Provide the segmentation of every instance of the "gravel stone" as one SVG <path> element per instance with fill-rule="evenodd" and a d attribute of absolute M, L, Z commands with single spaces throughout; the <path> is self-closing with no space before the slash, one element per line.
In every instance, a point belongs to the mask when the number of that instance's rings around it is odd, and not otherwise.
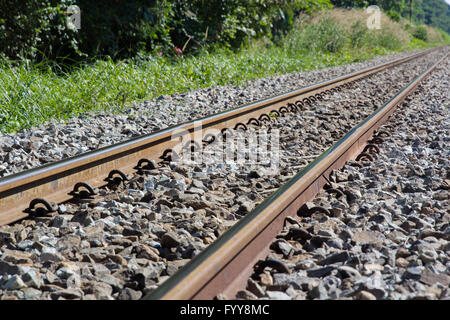
<path fill-rule="evenodd" d="M 176 234 L 175 234 L 171 232 L 167 232 L 169 233 L 165 233 L 161 238 L 161 245 L 162 247 L 173 248 L 178 247 L 180 244 L 180 242 Z"/>
<path fill-rule="evenodd" d="M 288 294 L 278 291 L 266 291 L 267 296 L 272 300 L 291 300 L 291 298 Z"/>
<path fill-rule="evenodd" d="M 23 281 L 20 276 L 16 275 L 13 275 L 5 284 L 3 287 L 3 289 L 8 290 L 17 290 L 26 287 L 25 283 Z"/>
<path fill-rule="evenodd" d="M 124 288 L 120 293 L 118 297 L 118 300 L 139 300 L 142 296 L 142 292 L 133 290 L 127 287 L 128 288 Z"/>
<path fill-rule="evenodd" d="M 421 278 L 422 270 L 423 272 L 424 268 L 419 266 L 414 266 L 412 267 L 408 267 L 403 275 L 404 278 L 407 279 L 419 280 Z"/>
<path fill-rule="evenodd" d="M 375 296 L 371 293 L 363 290 L 359 292 L 356 297 L 359 300 L 377 300 Z"/>

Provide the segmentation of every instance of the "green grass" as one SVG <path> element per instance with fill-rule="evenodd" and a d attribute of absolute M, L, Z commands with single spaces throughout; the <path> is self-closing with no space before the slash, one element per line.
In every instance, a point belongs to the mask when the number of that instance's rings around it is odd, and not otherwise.
<path fill-rule="evenodd" d="M 402 43 L 392 33 L 372 35 L 361 26 L 355 26 L 353 32 L 344 31 L 334 20 L 326 19 L 315 25 L 298 28 L 281 41 L 281 45 L 267 44 L 255 44 L 238 52 L 233 52 L 223 49 L 207 50 L 195 56 L 168 58 L 155 56 L 124 61 L 103 60 L 86 63 L 68 71 L 60 70 L 49 63 L 34 65 L 24 62 L 17 64 L 4 60 L 0 61 L 0 131 L 7 133 L 40 124 L 52 119 L 63 120 L 85 112 L 94 111 L 120 112 L 132 103 L 178 92 L 184 92 L 194 89 L 229 84 L 238 85 L 247 80 L 263 77 L 322 68 L 366 60 L 376 56 L 403 50 L 428 47 L 432 45 L 416 39 L 408 44 Z"/>

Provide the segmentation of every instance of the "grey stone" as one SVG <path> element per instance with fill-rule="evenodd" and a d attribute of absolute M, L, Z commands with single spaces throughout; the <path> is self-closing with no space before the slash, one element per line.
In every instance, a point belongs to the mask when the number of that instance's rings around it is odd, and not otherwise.
<path fill-rule="evenodd" d="M 39 261 L 44 263 L 47 262 L 60 262 L 65 260 L 63 256 L 57 253 L 48 253 L 44 252 L 43 254 L 42 252 L 39 258 Z"/>
<path fill-rule="evenodd" d="M 76 289 L 80 287 L 81 287 L 81 279 L 79 275 L 78 274 L 74 274 L 69 277 L 68 277 L 66 281 L 66 285 L 67 289 Z"/>
<path fill-rule="evenodd" d="M 34 241 L 28 240 L 24 240 L 20 242 L 17 245 L 17 247 L 21 249 L 21 250 L 25 250 L 32 247 L 34 245 Z"/>
<path fill-rule="evenodd" d="M 72 217 L 71 222 L 77 222 L 81 224 L 83 226 L 88 226 L 92 224 L 94 222 L 92 218 L 90 213 L 88 211 L 84 211 L 76 214 Z"/>
<path fill-rule="evenodd" d="M 123 286 L 123 281 L 111 275 L 103 275 L 96 278 L 99 280 L 111 286 L 116 290 L 117 290 Z"/>
<path fill-rule="evenodd" d="M 67 218 L 63 216 L 57 216 L 52 220 L 51 225 L 52 227 L 61 228 L 67 225 Z"/>
<path fill-rule="evenodd" d="M 254 209 L 255 205 L 253 202 L 247 201 L 243 203 L 240 206 L 238 211 L 243 214 L 245 214 L 249 213 Z"/>
<path fill-rule="evenodd" d="M 343 281 L 339 278 L 335 276 L 327 276 L 322 279 L 321 284 L 328 290 L 334 291 L 338 288 L 339 288 L 342 282 Z"/>
<path fill-rule="evenodd" d="M 43 283 L 40 273 L 36 270 L 32 269 L 22 275 L 22 279 L 27 286 L 39 289 L 40 287 Z"/>
<path fill-rule="evenodd" d="M 296 263 L 295 268 L 297 270 L 305 270 L 310 269 L 316 267 L 316 265 L 313 260 L 305 259 L 307 260 L 302 260 Z"/>
<path fill-rule="evenodd" d="M 308 277 L 323 277 L 329 275 L 335 268 L 336 267 L 328 266 L 326 267 L 320 268 L 308 270 L 307 273 Z"/>
<path fill-rule="evenodd" d="M 272 300 L 291 300 L 291 297 L 285 293 L 284 292 L 276 291 L 266 291 L 267 296 Z"/>
<path fill-rule="evenodd" d="M 34 288 L 28 287 L 30 288 L 24 288 L 20 290 L 24 293 L 24 299 L 29 300 L 39 300 L 42 294 L 42 292 L 41 291 Z"/>
<path fill-rule="evenodd" d="M 344 230 L 340 232 L 338 236 L 339 236 L 339 238 L 345 241 L 352 238 L 353 237 L 353 233 L 349 230 Z"/>
<path fill-rule="evenodd" d="M 282 273 L 275 273 L 273 276 L 273 285 L 278 286 L 284 286 L 286 287 L 291 286 L 295 289 L 308 290 L 317 285 L 318 285 L 319 281 L 318 279 L 308 277 L 303 274 L 299 273 L 286 274 Z"/>
<path fill-rule="evenodd" d="M 19 268 L 18 266 L 8 262 L 0 260 L 0 274 L 5 274 L 3 273 L 10 274 L 18 274 L 19 272 Z"/>
<path fill-rule="evenodd" d="M 148 267 L 144 268 L 140 268 L 136 270 L 134 275 L 131 279 L 134 281 L 136 281 L 141 289 L 145 288 L 147 285 L 151 280 L 157 279 L 161 272 L 161 271 L 156 268 Z"/>
<path fill-rule="evenodd" d="M 63 298 L 69 300 L 76 299 L 80 299 L 83 297 L 83 293 L 81 289 L 65 289 L 61 290 L 50 293 L 50 297 L 54 300 L 58 300 L 58 298 Z"/>
<path fill-rule="evenodd" d="M 338 238 L 332 238 L 324 242 L 330 247 L 335 248 L 341 250 L 344 248 L 344 241 L 342 239 Z"/>
<path fill-rule="evenodd" d="M 26 286 L 25 283 L 24 283 L 19 275 L 14 275 L 4 284 L 3 289 L 8 290 L 16 290 L 27 287 Z"/>
<path fill-rule="evenodd" d="M 319 285 L 314 287 L 308 294 L 309 298 L 313 299 L 326 300 L 329 298 L 328 295 L 327 291 L 321 282 Z"/>
<path fill-rule="evenodd" d="M 349 266 L 341 266 L 339 267 L 338 268 L 339 274 L 341 274 L 342 278 L 360 277 L 361 275 L 358 270 Z"/>
<path fill-rule="evenodd" d="M 280 240 L 277 240 L 271 244 L 271 249 L 275 250 L 281 253 L 286 257 L 289 256 L 289 255 L 293 249 L 291 245 L 284 240 L 282 239 L 278 239 Z"/>
<path fill-rule="evenodd" d="M 125 227 L 122 232 L 122 235 L 125 236 L 137 236 L 139 237 L 143 235 L 143 233 L 139 230 L 134 229 L 129 227 Z"/>
<path fill-rule="evenodd" d="M 64 204 L 60 204 L 59 206 L 58 204 L 58 212 L 59 214 L 63 214 L 67 212 L 67 208 Z"/>
<path fill-rule="evenodd" d="M 56 271 L 56 275 L 61 279 L 67 279 L 72 276 L 78 274 L 73 269 L 66 267 L 61 267 Z"/>
<path fill-rule="evenodd" d="M 130 288 L 126 287 L 127 288 L 122 289 L 118 297 L 118 300 L 139 300 L 142 296 L 142 292 L 134 290 Z"/>
<path fill-rule="evenodd" d="M 103 264 L 95 263 L 89 266 L 94 276 L 99 276 L 108 275 L 111 273 L 109 269 L 104 266 Z"/>
<path fill-rule="evenodd" d="M 375 271 L 370 277 L 366 278 L 364 282 L 360 281 L 362 282 L 362 288 L 367 291 L 374 295 L 377 299 L 378 300 L 384 299 L 387 295 L 385 289 L 386 289 L 386 285 L 380 272 L 379 271 Z"/>
<path fill-rule="evenodd" d="M 259 298 L 265 296 L 265 292 L 263 288 L 256 282 L 250 278 L 249 277 L 247 284 L 247 290 L 251 292 Z"/>
<path fill-rule="evenodd" d="M 161 245 L 162 247 L 173 248 L 178 247 L 180 244 L 180 242 L 176 234 L 172 232 L 166 232 L 161 238 Z"/>
<path fill-rule="evenodd" d="M 408 267 L 404 273 L 403 276 L 404 279 L 408 279 L 419 280 L 424 269 L 424 267 L 416 266 L 411 266 L 413 267 Z"/>
<path fill-rule="evenodd" d="M 341 262 L 341 263 L 346 262 L 349 258 L 350 256 L 348 252 L 346 251 L 342 252 L 329 255 L 328 257 L 322 260 L 317 263 L 319 265 L 326 265 L 333 264 Z"/>
<path fill-rule="evenodd" d="M 107 284 L 102 282 L 90 281 L 83 281 L 82 285 L 82 289 L 85 294 L 85 296 L 90 294 L 94 296 L 94 299 L 101 300 L 108 300 L 112 299 L 111 294 L 112 296 L 113 288 L 109 285 Z"/>
<path fill-rule="evenodd" d="M 135 257 L 148 259 L 154 261 L 158 261 L 159 259 L 159 255 L 157 254 L 157 250 L 143 244 L 138 244 L 140 245 L 135 246 L 133 250 L 134 251 L 136 252 L 137 256 Z"/>

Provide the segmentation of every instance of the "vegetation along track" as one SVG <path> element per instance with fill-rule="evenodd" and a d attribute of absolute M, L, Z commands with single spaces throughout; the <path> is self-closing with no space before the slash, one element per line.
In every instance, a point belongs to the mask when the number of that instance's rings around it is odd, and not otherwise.
<path fill-rule="evenodd" d="M 179 183 L 180 175 L 186 175 L 186 168 L 173 166 L 170 162 L 171 151 L 178 143 L 180 139 L 172 139 L 173 131 L 178 130 L 180 138 L 189 136 L 188 143 L 200 129 L 199 122 L 190 122 L 184 124 L 79 156 L 3 178 L 0 183 L 1 201 L 0 220 L 2 224 L 10 223 L 31 215 L 36 219 L 21 224 L 26 229 L 32 229 L 42 224 L 61 230 L 51 230 L 59 236 L 66 236 L 71 223 L 62 233 L 61 227 L 68 222 L 64 218 L 64 214 L 93 233 L 91 238 L 87 237 L 87 249 L 95 249 L 82 252 L 66 252 L 62 255 L 51 256 L 48 251 L 42 260 L 42 254 L 37 266 L 67 259 L 73 261 L 78 259 L 80 264 L 103 262 L 108 259 L 116 264 L 129 267 L 128 277 L 122 273 L 123 279 L 110 285 L 116 297 L 119 290 L 124 286 L 122 282 L 130 282 L 126 287 L 140 290 L 145 293 L 154 289 L 178 268 L 205 247 L 188 244 L 191 248 L 181 253 L 176 251 L 182 240 L 169 231 L 170 227 L 161 228 L 145 226 L 155 235 L 147 236 L 146 243 L 139 246 L 130 245 L 129 242 L 145 238 L 141 232 L 143 219 L 138 219 L 128 227 L 119 226 L 107 222 L 108 214 L 105 210 L 127 219 L 127 214 L 121 211 L 122 206 L 116 206 L 118 200 L 128 203 L 138 202 L 143 204 L 161 196 L 156 188 L 147 193 L 130 191 L 143 186 L 147 191 L 152 189 L 151 185 L 159 183 L 152 176 L 184 191 L 183 183 Z M 217 257 L 218 252 L 226 252 L 220 259 L 221 263 L 227 264 L 227 268 L 238 270 L 258 258 L 252 255 L 244 255 L 249 259 L 245 263 L 239 260 L 237 253 L 250 251 L 260 253 L 268 242 L 248 242 L 257 235 L 254 232 L 273 228 L 271 237 L 279 230 L 279 226 L 272 225 L 268 228 L 264 223 L 274 219 L 279 223 L 283 218 L 283 214 L 276 218 L 275 212 L 282 212 L 286 210 L 283 205 L 292 204 L 291 211 L 313 195 L 325 182 L 331 163 L 324 166 L 323 161 L 332 161 L 323 155 L 299 173 L 282 188 L 276 192 L 252 212 L 252 205 L 244 201 L 234 201 L 235 209 L 231 208 L 227 217 L 231 216 L 231 226 L 239 215 L 246 215 L 242 220 L 199 256 L 189 263 L 185 268 L 153 294 L 153 297 L 192 298 L 212 297 L 217 293 L 236 289 L 249 274 L 241 273 L 241 278 L 232 273 L 218 273 L 225 266 L 216 262 L 210 265 L 209 260 Z M 201 123 L 202 129 L 215 128 L 225 133 L 227 128 L 243 128 L 249 131 L 262 127 L 280 123 L 282 127 L 295 128 L 296 124 L 285 122 L 291 117 L 283 117 L 287 113 L 297 118 L 301 115 L 308 119 L 308 110 L 310 121 L 317 121 L 314 107 L 321 104 L 321 100 L 328 101 L 336 93 L 342 93 L 344 97 L 341 102 L 345 103 L 345 94 L 347 90 L 355 95 L 361 91 L 356 80 L 363 82 L 376 91 L 377 85 L 372 78 L 375 74 L 389 76 L 388 68 L 396 68 L 404 72 L 393 72 L 393 77 L 398 76 L 391 85 L 395 90 L 395 84 L 400 85 L 408 83 L 414 74 L 407 75 L 406 70 L 421 71 L 413 69 L 414 59 L 425 59 L 424 54 L 437 55 L 438 51 L 431 51 L 365 70 L 245 106 L 202 119 Z M 193 185 L 186 193 L 166 192 L 164 196 L 173 198 L 175 204 L 181 204 L 178 214 L 188 216 L 193 213 L 187 209 L 195 209 L 196 214 L 218 216 L 225 211 L 218 208 L 219 212 L 211 212 L 210 204 L 201 196 L 206 192 L 202 189 L 212 189 L 208 200 L 214 199 L 214 189 L 220 192 L 220 183 L 214 187 L 214 177 L 210 177 L 213 183 L 207 187 L 198 181 L 190 180 Z M 406 91 L 398 95 L 388 105 L 377 111 L 377 116 L 370 116 L 364 124 L 357 126 L 353 133 L 364 131 L 364 135 L 353 141 L 355 136 L 349 134 L 327 152 L 334 154 L 342 153 L 340 159 L 332 162 L 335 166 L 342 165 L 345 156 L 356 154 L 362 146 L 362 142 L 375 128 L 380 114 L 384 118 L 388 109 L 402 100 Z M 319 120 L 328 133 L 326 141 L 310 139 L 309 145 L 319 144 L 325 141 L 324 146 L 317 147 L 315 153 L 304 156 L 309 159 L 346 133 L 326 124 L 326 119 Z M 111 237 L 111 250 L 107 253 L 94 252 L 96 247 L 103 247 L 105 234 L 101 230 L 99 238 L 94 227 L 96 221 L 102 222 L 110 234 L 116 231 L 126 238 Z M 2 241 L 17 249 L 17 245 L 27 251 L 27 244 L 22 242 L 28 238 L 26 232 L 17 238 L 15 234 L 8 238 L 6 230 Z M 359 105 L 364 112 L 351 111 L 357 115 L 351 122 L 341 124 L 349 128 L 368 116 L 373 111 L 374 105 Z M 136 261 L 136 268 L 132 268 L 130 261 L 123 260 L 123 255 L 116 254 L 119 249 L 128 250 L 138 258 L 150 260 L 146 266 L 144 261 Z M 322 116 L 334 117 L 340 125 L 338 114 L 343 111 L 336 106 L 325 105 L 322 111 Z M 167 209 L 174 211 L 173 204 L 164 199 L 157 199 L 161 221 L 164 222 L 164 214 Z M 203 244 L 210 244 L 225 229 L 210 228 L 210 234 L 201 236 Z M 394 95 L 390 87 L 371 94 L 371 98 L 380 102 L 386 100 L 386 95 Z M 281 179 L 268 190 L 272 191 L 298 171 L 298 166 L 287 170 Z M 67 292 L 70 286 L 62 285 L 66 292 L 50 293 L 51 298 L 67 295 L 81 298 L 88 290 L 81 293 Z M 144 216 L 150 220 L 159 220 L 155 213 L 144 207 L 136 209 L 137 215 Z M 300 197 L 288 187 L 300 185 L 310 188 Z M 193 270 L 196 265 L 207 274 L 216 277 L 211 281 L 204 276 L 204 272 L 200 278 Z M 258 224 L 250 233 L 246 231 L 248 222 L 253 220 L 258 214 Z M 76 204 L 66 204 L 57 208 L 51 202 L 61 203 L 70 200 L 73 196 L 77 199 Z M 268 193 L 267 189 L 258 197 L 250 199 L 260 203 Z M 161 172 L 172 171 L 171 179 L 161 179 Z M 241 251 L 243 243 L 237 241 L 244 233 L 247 243 L 245 249 Z M 290 138 L 281 134 L 281 144 L 289 145 Z M 201 168 L 192 168 L 197 178 L 202 176 Z M 175 284 L 180 278 L 189 281 L 190 285 Z M 251 189 L 235 185 L 234 188 L 244 193 Z M 184 260 L 180 263 L 169 266 L 161 262 L 174 261 Z M 233 245 L 221 246 L 225 241 L 233 237 Z M 63 215 L 58 219 L 51 213 L 57 209 Z M 294 156 L 288 154 L 282 159 L 293 162 Z M 284 198 L 283 204 L 271 201 L 279 197 Z M 317 168 L 323 166 L 328 170 L 317 174 Z M 251 172 L 249 176 L 258 177 L 258 172 Z M 124 190 L 124 185 L 133 186 L 128 190 Z M 46 203 L 45 208 L 39 207 L 39 203 Z M 70 272 L 65 270 L 66 276 L 70 278 Z M 54 266 L 57 276 L 60 269 Z M 264 211 L 272 214 L 265 217 Z M 222 286 L 217 284 L 226 284 L 227 290 Z M 170 296 L 175 290 L 178 295 Z M 184 222 L 185 230 L 190 228 Z M 220 201 L 216 192 L 215 200 Z M 290 194 L 282 192 L 290 189 Z M 35 201 L 42 197 L 45 201 Z M 153 272 L 140 270 L 147 268 Z M 72 268 L 82 269 L 80 265 Z M 142 158 L 150 161 L 142 161 L 138 163 Z M 69 208 L 76 208 L 73 213 Z M 303 185 L 308 177 L 308 183 Z M 266 237 L 263 232 L 260 237 Z M 340 152 L 344 147 L 345 153 Z M 158 164 L 151 159 L 161 162 Z M 221 278 L 228 274 L 228 278 Z M 150 269 L 149 262 L 153 264 Z M 183 289 L 178 291 L 180 285 Z"/>

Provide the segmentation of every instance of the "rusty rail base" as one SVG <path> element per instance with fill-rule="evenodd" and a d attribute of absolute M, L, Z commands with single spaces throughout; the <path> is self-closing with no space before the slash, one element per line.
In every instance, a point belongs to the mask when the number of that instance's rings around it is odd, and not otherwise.
<path fill-rule="evenodd" d="M 265 257 L 269 251 L 269 245 L 282 228 L 286 216 L 295 216 L 302 205 L 313 198 L 327 182 L 325 177 L 329 176 L 332 170 L 341 168 L 347 160 L 355 158 L 363 149 L 367 142 L 373 134 L 392 114 L 398 105 L 402 103 L 408 94 L 412 92 L 426 76 L 430 74 L 448 55 L 447 54 L 432 66 L 417 77 L 394 97 L 349 132 L 334 145 L 296 175 L 282 187 L 237 223 L 206 249 L 187 264 L 152 293 L 148 295 L 143 299 L 162 299 L 177 300 L 200 299 L 213 299 L 218 293 L 223 293 L 229 297 L 234 297 L 238 289 L 245 288 L 248 278 L 253 272 L 252 267 L 258 260 Z"/>

